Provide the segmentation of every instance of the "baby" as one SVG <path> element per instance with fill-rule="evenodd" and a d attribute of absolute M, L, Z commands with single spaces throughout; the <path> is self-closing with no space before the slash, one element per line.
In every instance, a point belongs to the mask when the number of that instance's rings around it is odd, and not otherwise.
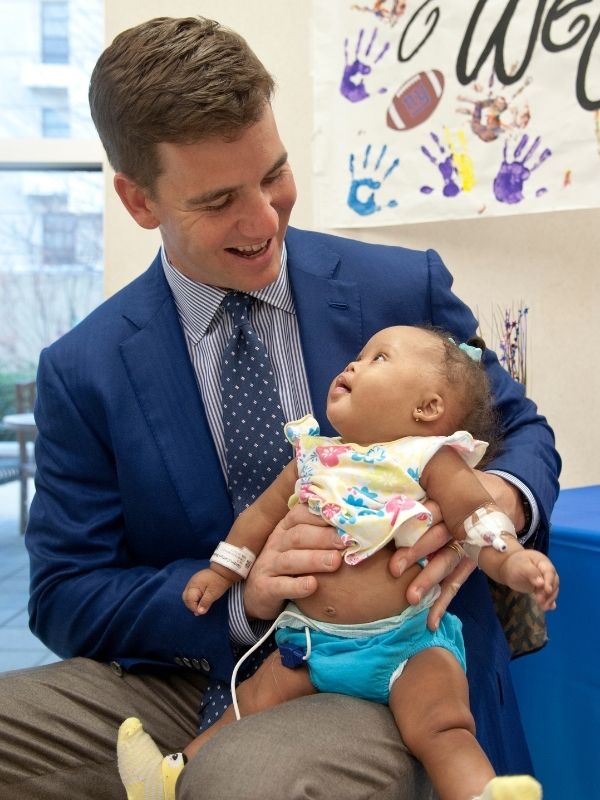
<path fill-rule="evenodd" d="M 490 394 L 484 370 L 480 366 L 481 348 L 456 344 L 448 335 L 429 329 L 399 326 L 382 330 L 370 339 L 358 357 L 332 382 L 327 399 L 327 417 L 340 436 L 320 437 L 318 423 L 310 416 L 285 426 L 296 455 L 270 487 L 236 519 L 226 540 L 217 547 L 209 568 L 194 574 L 182 594 L 186 604 L 194 614 L 203 614 L 235 582 L 246 577 L 265 541 L 292 504 L 301 502 L 335 526 L 347 547 L 339 571 L 319 576 L 318 588 L 310 597 L 289 604 L 274 623 L 279 650 L 269 656 L 255 674 L 239 686 L 233 707 L 180 753 L 163 758 L 137 719 L 129 718 L 120 728 L 118 744 L 119 769 L 130 800 L 154 797 L 175 798 L 174 783 L 184 765 L 218 729 L 235 719 L 317 691 L 346 693 L 389 705 L 406 746 L 423 763 L 441 800 L 535 800 L 541 797 L 541 787 L 531 776 L 497 776 L 475 737 L 474 723 L 469 707 L 464 648 L 460 620 L 446 612 L 436 632 L 427 629 L 426 619 L 440 589 L 431 590 L 413 607 L 405 600 L 406 589 L 422 565 L 415 565 L 397 579 L 387 569 L 391 548 L 412 545 L 431 525 L 431 514 L 423 504 L 427 498 L 438 503 L 460 558 L 465 551 L 489 577 L 520 592 L 532 592 L 543 610 L 555 609 L 559 578 L 547 556 L 519 545 L 513 525 L 480 483 L 472 468 L 481 461 L 494 426 Z M 162 783 L 163 794 L 153 794 Z"/>

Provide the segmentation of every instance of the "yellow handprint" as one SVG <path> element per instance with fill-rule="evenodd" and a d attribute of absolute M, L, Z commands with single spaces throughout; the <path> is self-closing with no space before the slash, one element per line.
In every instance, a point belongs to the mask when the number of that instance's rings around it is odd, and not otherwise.
<path fill-rule="evenodd" d="M 461 187 L 462 191 L 467 192 L 471 191 L 476 184 L 473 160 L 467 151 L 467 138 L 464 130 L 458 129 L 452 134 L 448 128 L 444 126 L 444 140 L 451 154 L 456 169 L 461 182 Z"/>

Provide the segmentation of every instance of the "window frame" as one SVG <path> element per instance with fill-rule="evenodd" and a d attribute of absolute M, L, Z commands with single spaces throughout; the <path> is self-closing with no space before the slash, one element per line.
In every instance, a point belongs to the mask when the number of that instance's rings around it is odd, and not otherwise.
<path fill-rule="evenodd" d="M 0 170 L 20 170 L 103 171 L 103 150 L 99 140 L 85 139 L 64 139 L 42 138 L 37 137 L 26 139 L 2 138 L 2 153 L 0 157 Z"/>

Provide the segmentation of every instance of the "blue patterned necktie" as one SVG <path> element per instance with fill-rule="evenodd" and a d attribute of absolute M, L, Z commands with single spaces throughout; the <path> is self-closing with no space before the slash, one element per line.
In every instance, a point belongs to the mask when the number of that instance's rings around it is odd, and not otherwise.
<path fill-rule="evenodd" d="M 283 430 L 284 420 L 275 379 L 266 348 L 250 323 L 249 312 L 254 298 L 240 292 L 230 292 L 223 298 L 223 307 L 233 320 L 233 331 L 223 353 L 221 380 L 222 387 L 223 423 L 229 491 L 236 516 L 245 509 L 273 480 L 291 458 L 292 452 L 285 439 Z"/>
<path fill-rule="evenodd" d="M 223 423 L 229 491 L 236 516 L 248 506 L 274 479 L 292 456 L 291 448 L 285 441 L 283 429 L 284 421 L 275 379 L 266 348 L 251 325 L 248 312 L 255 298 L 240 292 L 229 292 L 221 303 L 233 321 L 233 330 L 223 352 L 221 380 L 222 388 Z M 227 706 L 232 702 L 229 685 L 218 681 L 209 683 L 203 695 L 198 732 L 206 730 L 219 718 Z M 240 680 L 245 680 L 256 671 L 264 659 L 276 646 L 272 635 L 242 666 L 239 676 Z"/>

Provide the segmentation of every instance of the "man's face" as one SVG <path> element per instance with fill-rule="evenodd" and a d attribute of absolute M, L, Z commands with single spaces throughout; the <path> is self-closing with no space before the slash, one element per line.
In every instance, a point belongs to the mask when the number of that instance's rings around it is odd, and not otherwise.
<path fill-rule="evenodd" d="M 159 143 L 158 150 L 162 172 L 156 183 L 152 199 L 146 198 L 146 206 L 158 223 L 167 255 L 173 266 L 192 280 L 216 286 L 244 291 L 256 290 L 273 282 L 279 273 L 282 245 L 296 196 L 295 184 L 271 109 L 267 107 L 260 121 L 248 128 L 234 142 L 215 137 L 192 144 Z"/>

